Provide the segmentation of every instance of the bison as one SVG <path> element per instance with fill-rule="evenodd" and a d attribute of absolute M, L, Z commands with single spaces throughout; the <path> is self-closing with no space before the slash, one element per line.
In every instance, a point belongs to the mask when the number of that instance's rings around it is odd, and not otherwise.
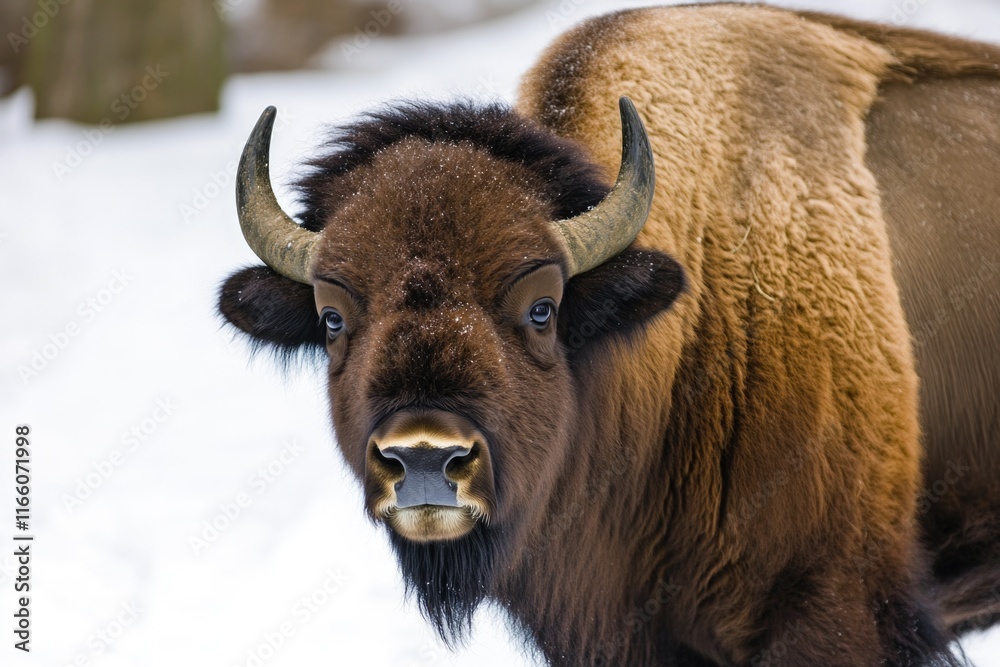
<path fill-rule="evenodd" d="M 941 665 L 961 662 L 948 648 L 959 633 L 996 622 L 1000 607 L 1000 301 L 995 288 L 1000 282 L 1000 48 L 927 33 L 758 6 L 705 5 L 624 11 L 585 22 L 555 42 L 525 78 L 516 109 L 497 104 L 408 102 L 382 108 L 340 130 L 299 179 L 300 223 L 281 210 L 269 185 L 268 154 L 274 109 L 266 109 L 244 150 L 236 189 L 245 240 L 265 264 L 233 273 L 220 289 L 219 310 L 232 325 L 283 356 L 315 350 L 324 355 L 337 445 L 362 486 L 370 518 L 386 527 L 406 584 L 445 641 L 461 640 L 478 605 L 488 598 L 505 608 L 530 645 L 552 665 Z"/>

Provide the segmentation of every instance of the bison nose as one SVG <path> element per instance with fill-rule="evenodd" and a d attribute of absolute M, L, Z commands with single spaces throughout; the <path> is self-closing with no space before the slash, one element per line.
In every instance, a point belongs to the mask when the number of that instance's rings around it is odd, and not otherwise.
<path fill-rule="evenodd" d="M 391 447 L 381 450 L 380 454 L 387 459 L 398 461 L 403 466 L 403 478 L 395 482 L 396 504 L 398 508 L 404 508 L 422 505 L 432 505 L 456 507 L 460 506 L 457 497 L 458 484 L 448 477 L 449 467 L 458 468 L 467 464 L 473 449 L 458 446 L 446 447 Z"/>
<path fill-rule="evenodd" d="M 453 523 L 464 513 L 476 520 L 489 520 L 495 506 L 493 471 L 488 443 L 483 433 L 468 418 L 449 412 L 427 409 L 405 409 L 392 414 L 374 429 L 368 438 L 364 478 L 366 504 L 373 517 L 394 521 L 397 528 L 409 521 L 424 520 L 428 517 L 445 516 Z M 411 535 L 423 534 L 412 525 L 406 524 Z M 424 511 L 435 507 L 440 508 L 441 512 L 428 514 Z"/>

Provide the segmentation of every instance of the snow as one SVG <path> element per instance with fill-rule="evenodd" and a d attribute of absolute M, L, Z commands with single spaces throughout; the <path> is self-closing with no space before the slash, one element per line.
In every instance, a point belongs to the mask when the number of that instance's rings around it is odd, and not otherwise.
<path fill-rule="evenodd" d="M 482 611 L 472 643 L 449 654 L 405 598 L 386 539 L 364 518 L 360 491 L 333 446 L 321 377 L 310 368 L 284 376 L 265 357 L 248 364 L 246 345 L 232 339 L 213 313 L 218 283 L 238 266 L 256 263 L 236 224 L 232 181 L 237 157 L 258 115 L 270 103 L 279 107 L 271 164 L 280 200 L 290 203 L 287 185 L 300 159 L 319 143 L 324 123 L 340 122 L 382 101 L 399 97 L 513 99 L 519 76 L 557 34 L 586 17 L 623 6 L 609 0 L 562 0 L 443 35 L 374 39 L 347 62 L 342 44 L 334 43 L 318 60 L 326 70 L 237 77 L 226 86 L 221 113 L 104 130 L 54 121 L 31 123 L 31 98 L 24 92 L 0 105 L 0 302 L 3 314 L 0 387 L 7 444 L 12 444 L 14 423 L 32 426 L 33 639 L 30 657 L 4 646 L 4 665 L 256 665 L 347 664 L 412 666 L 536 664 L 518 651 L 498 613 Z M 1000 6 L 990 0 L 829 0 L 794 4 L 1000 41 Z M 7 542 L 0 550 L 0 617 L 8 634 L 14 607 L 11 591 L 14 562 Z M 981 667 L 1000 666 L 1000 630 L 964 642 L 969 656 Z M 12 508 L 12 483 L 0 483 L 0 507 Z M 18 369 L 35 362 L 38 374 L 23 380 Z"/>

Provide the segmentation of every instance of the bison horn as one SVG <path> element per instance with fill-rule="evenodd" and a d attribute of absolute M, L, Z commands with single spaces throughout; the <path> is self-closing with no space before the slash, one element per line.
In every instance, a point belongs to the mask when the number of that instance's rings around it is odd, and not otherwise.
<path fill-rule="evenodd" d="M 552 227 L 565 246 L 568 258 L 570 276 L 579 274 L 598 266 L 625 249 L 635 238 L 643 227 L 649 213 L 654 192 L 655 180 L 653 155 L 644 126 L 633 103 L 626 97 L 621 97 L 619 103 L 622 125 L 622 154 L 620 170 L 615 185 L 605 198 L 591 210 L 569 219 L 553 222 Z"/>
<path fill-rule="evenodd" d="M 282 210 L 272 190 L 269 174 L 269 149 L 273 125 L 276 115 L 276 107 L 270 106 L 265 109 L 252 132 L 244 148 L 238 168 L 237 187 L 238 216 L 244 237 L 254 253 L 270 267 L 284 276 L 300 283 L 311 284 L 310 271 L 314 247 L 320 235 L 303 228 Z"/>

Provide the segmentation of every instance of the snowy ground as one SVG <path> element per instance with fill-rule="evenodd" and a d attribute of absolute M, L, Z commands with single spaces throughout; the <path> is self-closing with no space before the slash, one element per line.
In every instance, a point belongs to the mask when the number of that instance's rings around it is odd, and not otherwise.
<path fill-rule="evenodd" d="M 242 344 L 232 342 L 213 313 L 216 286 L 232 269 L 255 261 L 237 229 L 231 174 L 248 131 L 266 104 L 280 107 L 271 168 L 278 184 L 287 183 L 290 170 L 320 139 L 320 123 L 341 121 L 379 101 L 402 96 L 512 98 L 518 77 L 550 40 L 572 23 L 622 4 L 595 0 L 563 0 L 444 36 L 398 39 L 332 45 L 322 59 L 326 71 L 235 78 L 228 84 L 221 114 L 115 129 L 111 134 L 60 122 L 32 123 L 26 94 L 0 105 L 0 307 L 3 313 L 0 386 L 5 452 L 12 452 L 14 423 L 31 424 L 33 448 L 33 649 L 30 658 L 10 649 L 13 562 L 7 528 L 0 551 L 0 630 L 5 638 L 0 663 L 18 665 L 371 665 L 412 666 L 533 664 L 514 650 L 499 615 L 481 613 L 474 640 L 465 650 L 451 655 L 437 642 L 403 594 L 386 541 L 363 517 L 360 494 L 332 444 L 320 378 L 310 369 L 285 378 L 264 358 L 249 365 Z M 831 0 L 798 4 L 1000 42 L 1000 6 L 991 0 Z M 1000 631 L 967 640 L 966 651 L 981 667 L 1000 666 Z M 4 463 L 0 508 L 13 508 L 11 464 Z"/>

